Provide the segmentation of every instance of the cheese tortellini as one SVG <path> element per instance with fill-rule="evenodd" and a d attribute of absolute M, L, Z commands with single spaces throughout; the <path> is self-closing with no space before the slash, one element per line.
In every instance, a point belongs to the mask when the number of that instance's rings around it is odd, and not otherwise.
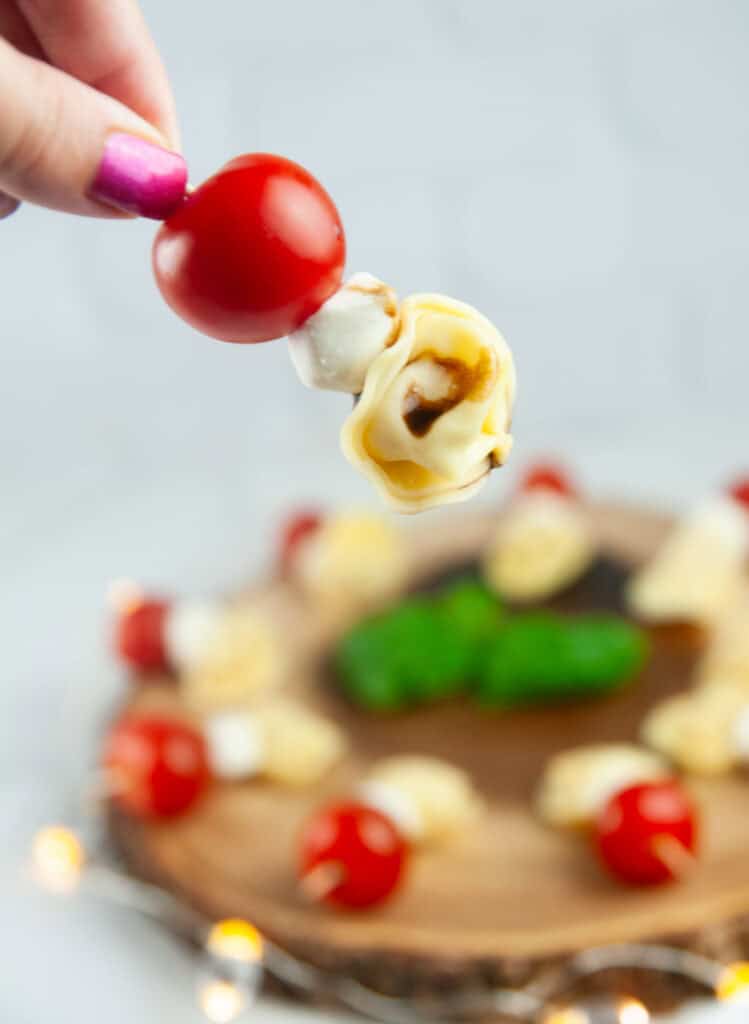
<path fill-rule="evenodd" d="M 406 580 L 406 552 L 404 540 L 393 524 L 382 516 L 355 510 L 328 517 L 321 526 L 301 547 L 293 573 L 295 579 L 311 597 L 326 604 L 342 602 L 355 609 L 374 607 L 396 596 L 402 589 Z"/>
<path fill-rule="evenodd" d="M 467 773 L 440 758 L 418 755 L 400 755 L 382 759 L 374 764 L 367 778 L 359 787 L 358 794 L 360 799 L 393 818 L 411 839 L 427 843 L 448 839 L 473 826 L 483 811 L 483 803 Z"/>
<path fill-rule="evenodd" d="M 552 757 L 547 764 L 536 797 L 536 807 L 540 818 L 549 824 L 560 827 L 580 827 L 590 824 L 617 791 L 636 784 L 658 780 L 669 776 L 668 763 L 657 754 L 632 744 L 622 743 L 597 743 L 565 750 Z"/>
<path fill-rule="evenodd" d="M 529 602 L 550 598 L 579 579 L 590 566 L 596 554 L 595 540 L 587 516 L 575 500 L 544 490 L 524 494 L 517 498 L 500 521 L 483 559 L 483 573 L 488 584 L 497 592 L 512 601 Z"/>
<path fill-rule="evenodd" d="M 654 622 L 688 622 L 710 627 L 735 599 L 742 586 L 749 549 L 749 522 L 743 509 L 729 498 L 719 497 L 699 506 L 676 525 L 652 559 L 631 580 L 628 590 L 628 602 L 633 612 L 644 620 Z"/>
<path fill-rule="evenodd" d="M 516 383 L 512 354 L 498 330 L 471 306 L 435 293 L 408 296 L 398 307 L 393 291 L 369 275 L 356 275 L 291 337 L 292 359 L 305 385 L 353 392 L 356 405 L 341 430 L 343 454 L 372 482 L 390 506 L 401 512 L 416 512 L 433 506 L 468 499 L 483 485 L 491 469 L 504 463 L 511 449 L 510 423 Z"/>
<path fill-rule="evenodd" d="M 367 371 L 364 389 L 341 433 L 343 450 L 350 462 L 368 477 L 390 504 L 402 512 L 416 512 L 433 506 L 468 499 L 480 489 L 491 469 L 504 463 L 511 449 L 510 421 L 515 389 L 514 361 L 504 339 L 488 320 L 469 306 L 443 296 L 426 294 L 407 297 L 400 309 L 400 329 L 395 341 L 374 360 Z"/>
<path fill-rule="evenodd" d="M 211 642 L 202 649 L 200 656 L 184 669 L 180 679 L 186 704 L 198 713 L 245 704 L 278 688 L 284 676 L 285 660 L 283 642 L 271 618 L 250 599 L 225 607 L 211 637 Z"/>

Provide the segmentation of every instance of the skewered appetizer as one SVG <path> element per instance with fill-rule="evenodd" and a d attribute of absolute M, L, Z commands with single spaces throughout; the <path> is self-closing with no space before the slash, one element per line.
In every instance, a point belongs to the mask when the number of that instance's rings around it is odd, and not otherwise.
<path fill-rule="evenodd" d="M 171 601 L 136 593 L 118 604 L 114 641 L 116 650 L 124 662 L 141 673 L 179 671 L 187 704 L 200 711 L 224 705 L 243 703 L 277 687 L 283 671 L 284 653 L 276 630 L 268 614 L 252 600 L 224 603 L 205 601 Z"/>
<path fill-rule="evenodd" d="M 393 599 L 401 592 L 405 580 L 406 558 L 402 536 L 392 523 L 382 516 L 363 511 L 352 511 L 325 515 L 318 513 L 301 513 L 291 518 L 284 528 L 279 562 L 284 575 L 300 588 L 307 597 L 327 607 L 344 605 L 362 612 Z"/>
<path fill-rule="evenodd" d="M 650 622 L 686 622 L 710 627 L 737 595 L 741 588 L 749 550 L 749 517 L 744 506 L 732 496 L 720 496 L 698 507 L 683 518 L 675 527 L 651 561 L 633 577 L 628 592 L 629 604 L 635 614 Z"/>
<path fill-rule="evenodd" d="M 369 777 L 357 788 L 356 799 L 323 807 L 311 817 L 302 831 L 299 864 L 299 878 L 305 892 L 313 899 L 323 899 L 335 906 L 351 909 L 365 909 L 380 903 L 392 896 L 403 878 L 414 847 L 448 841 L 476 823 L 483 806 L 466 774 L 437 758 L 404 756 L 385 759 L 373 765 Z"/>
<path fill-rule="evenodd" d="M 656 885 L 678 879 L 693 866 L 698 836 L 697 810 L 684 787 L 669 775 L 666 762 L 645 750 L 627 744 L 599 744 L 565 751 L 549 761 L 539 788 L 537 805 L 540 815 L 553 826 L 586 828 L 602 865 L 619 880 L 633 885 Z"/>
<path fill-rule="evenodd" d="M 511 601 L 527 603 L 546 599 L 571 585 L 582 576 L 591 565 L 596 553 L 596 546 L 589 520 L 575 488 L 567 476 L 553 466 L 535 466 L 525 477 L 518 492 L 501 520 L 484 556 L 483 571 L 486 581 L 497 593 Z"/>
<path fill-rule="evenodd" d="M 643 722 L 642 735 L 644 741 L 668 757 L 684 771 L 702 775 L 718 775 L 731 771 L 749 759 L 749 591 L 745 584 L 715 623 L 704 654 L 698 665 L 693 688 L 656 705 Z"/>
<path fill-rule="evenodd" d="M 271 154 L 249 154 L 233 160 L 187 196 L 159 230 L 153 247 L 153 265 L 158 285 L 168 304 L 193 327 L 219 340 L 253 344 L 289 335 L 289 351 L 300 377 L 307 386 L 351 393 L 356 403 L 341 432 L 341 444 L 348 460 L 370 480 L 388 503 L 401 512 L 416 512 L 436 505 L 468 499 L 482 487 L 491 469 L 504 464 L 511 447 L 510 425 L 515 391 L 515 371 L 510 349 L 495 327 L 472 307 L 439 294 L 413 295 L 399 303 L 392 288 L 368 274 L 356 274 L 342 287 L 345 246 L 343 227 L 334 204 L 320 184 L 302 166 Z"/>
<path fill-rule="evenodd" d="M 288 698 L 257 708 L 220 712 L 198 724 L 159 713 L 126 714 L 116 721 L 105 739 L 102 762 L 107 793 L 120 807 L 139 818 L 172 818 L 187 812 L 217 780 L 233 781 L 260 778 L 278 785 L 297 788 L 315 785 L 343 756 L 347 745 L 340 728 Z"/>
<path fill-rule="evenodd" d="M 698 669 L 697 683 L 703 689 L 715 689 L 727 686 L 743 690 L 749 697 L 749 579 L 745 579 L 744 584 L 716 621 L 704 655 Z"/>
<path fill-rule="evenodd" d="M 287 786 L 300 787 L 313 785 L 326 775 L 345 753 L 348 745 L 342 730 L 325 718 L 288 698 L 281 698 L 258 706 L 219 711 L 205 719 L 204 729 L 215 774 L 221 778 L 235 780 L 259 777 Z"/>
<path fill-rule="evenodd" d="M 641 734 L 643 741 L 669 759 L 682 771 L 697 775 L 722 775 L 749 760 L 749 696 L 746 692 L 729 685 L 709 690 L 697 689 L 668 699 L 655 706 L 642 723 Z"/>

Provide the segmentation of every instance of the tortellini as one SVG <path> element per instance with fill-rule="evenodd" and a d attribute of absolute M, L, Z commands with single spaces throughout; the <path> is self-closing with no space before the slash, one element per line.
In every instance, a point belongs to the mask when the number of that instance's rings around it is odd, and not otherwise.
<path fill-rule="evenodd" d="M 364 389 L 343 428 L 341 438 L 344 452 L 353 465 L 372 481 L 390 505 L 403 512 L 416 512 L 433 506 L 468 499 L 480 489 L 491 469 L 504 463 L 511 449 L 510 423 L 515 390 L 515 374 L 512 356 L 503 338 L 489 321 L 469 306 L 440 295 L 425 294 L 408 297 L 400 307 L 400 330 L 393 343 L 374 359 L 367 372 Z"/>
<path fill-rule="evenodd" d="M 390 506 L 401 512 L 416 512 L 436 505 L 468 499 L 480 489 L 491 469 L 504 463 L 511 449 L 510 425 L 516 384 L 512 354 L 498 330 L 471 306 L 438 294 L 412 294 L 399 305 L 391 288 L 369 275 L 357 274 L 290 338 L 291 357 L 303 382 L 308 386 L 349 392 L 355 395 L 355 406 L 341 430 L 341 445 L 348 460 L 372 482 Z"/>
<path fill-rule="evenodd" d="M 536 805 L 540 817 L 549 824 L 561 827 L 581 827 L 591 823 L 614 794 L 620 790 L 636 784 L 658 780 L 669 776 L 668 764 L 659 755 L 631 744 L 621 743 L 599 743 L 565 750 L 551 758 L 547 765 L 537 794 Z"/>
<path fill-rule="evenodd" d="M 483 558 L 484 577 L 490 586 L 501 595 L 515 602 L 530 602 L 549 598 L 573 583 L 589 568 L 596 554 L 596 547 L 590 523 L 584 511 L 575 500 L 547 491 L 539 491 L 521 495 L 513 502 L 500 522 Z"/>
<path fill-rule="evenodd" d="M 746 561 L 749 550 L 749 519 L 739 504 L 729 498 L 716 498 L 697 508 L 677 524 L 655 555 L 632 579 L 628 592 L 629 607 L 641 618 L 655 622 L 688 622 L 706 626 L 711 626 L 735 598 L 743 583 Z"/>

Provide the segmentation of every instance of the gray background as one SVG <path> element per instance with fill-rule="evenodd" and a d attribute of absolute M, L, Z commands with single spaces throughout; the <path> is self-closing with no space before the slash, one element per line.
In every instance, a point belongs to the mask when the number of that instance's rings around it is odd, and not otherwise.
<path fill-rule="evenodd" d="M 322 179 L 340 206 L 349 237 L 349 268 L 376 272 L 401 291 L 441 290 L 471 302 L 496 321 L 514 347 L 520 375 L 516 466 L 535 451 L 566 455 L 592 490 L 671 503 L 708 489 L 749 460 L 747 315 L 749 4 L 724 0 L 544 0 L 437 0 L 205 2 L 149 0 L 144 5 L 174 80 L 192 181 L 199 182 L 234 154 L 260 148 L 299 159 Z M 170 942 L 129 915 L 87 903 L 59 904 L 18 885 L 11 868 L 35 823 L 59 815 L 65 793 L 85 769 L 97 723 L 120 686 L 104 643 L 102 603 L 108 580 L 125 574 L 182 592 L 230 586 L 263 562 L 277 511 L 300 499 L 372 501 L 338 452 L 337 434 L 348 400 L 302 390 L 290 368 L 282 342 L 248 350 L 206 341 L 178 321 L 158 298 L 148 265 L 153 224 L 89 222 L 24 208 L 0 228 L 2 371 L 0 378 L 1 580 L 0 793 L 6 860 L 0 951 L 6 963 L 0 1001 L 1 1020 L 42 1022 L 54 1006 L 57 1019 L 190 1022 L 192 967 Z M 514 471 L 494 475 L 484 499 L 498 501 Z"/>

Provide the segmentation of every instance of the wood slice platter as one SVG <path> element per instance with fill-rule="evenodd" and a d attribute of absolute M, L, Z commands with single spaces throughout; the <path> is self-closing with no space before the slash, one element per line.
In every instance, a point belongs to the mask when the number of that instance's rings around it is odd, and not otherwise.
<path fill-rule="evenodd" d="M 722 955 L 738 955 L 737 922 L 749 912 L 749 785 L 741 777 L 689 781 L 703 809 L 703 849 L 695 873 L 678 884 L 655 889 L 628 889 L 604 876 L 581 837 L 549 829 L 532 812 L 531 799 L 547 758 L 558 750 L 593 741 L 637 739 L 640 722 L 653 703 L 686 687 L 698 653 L 699 639 L 687 629 L 662 630 L 653 635 L 653 657 L 634 685 L 608 698 L 557 707 L 487 713 L 463 699 L 393 715 L 375 715 L 350 706 L 333 687 L 326 658 L 333 637 L 347 623 L 344 609 L 324 618 L 287 583 L 270 581 L 258 593 L 282 624 L 289 648 L 288 689 L 344 726 L 352 741 L 352 752 L 321 786 L 297 792 L 252 782 L 216 785 L 205 800 L 183 818 L 166 824 L 143 824 L 112 813 L 112 832 L 132 870 L 157 882 L 210 918 L 245 916 L 285 950 L 319 966 L 340 970 L 390 994 L 409 995 L 455 986 L 523 984 L 578 950 L 612 943 L 670 941 Z M 345 913 L 305 903 L 295 883 L 295 853 L 301 824 L 326 798 L 347 793 L 374 757 L 396 753 L 427 753 L 446 758 L 469 771 L 489 803 L 489 813 L 471 833 L 442 847 L 417 851 L 403 886 L 392 901 L 367 913 Z M 638 508 L 598 504 L 590 509 L 601 543 L 603 559 L 555 606 L 571 610 L 618 607 L 628 568 L 650 555 L 670 524 L 666 517 Z M 409 540 L 411 581 L 416 587 L 476 558 L 496 524 L 497 511 L 471 510 L 421 520 Z M 135 689 L 130 707 L 185 714 L 176 687 L 167 681 Z"/>

